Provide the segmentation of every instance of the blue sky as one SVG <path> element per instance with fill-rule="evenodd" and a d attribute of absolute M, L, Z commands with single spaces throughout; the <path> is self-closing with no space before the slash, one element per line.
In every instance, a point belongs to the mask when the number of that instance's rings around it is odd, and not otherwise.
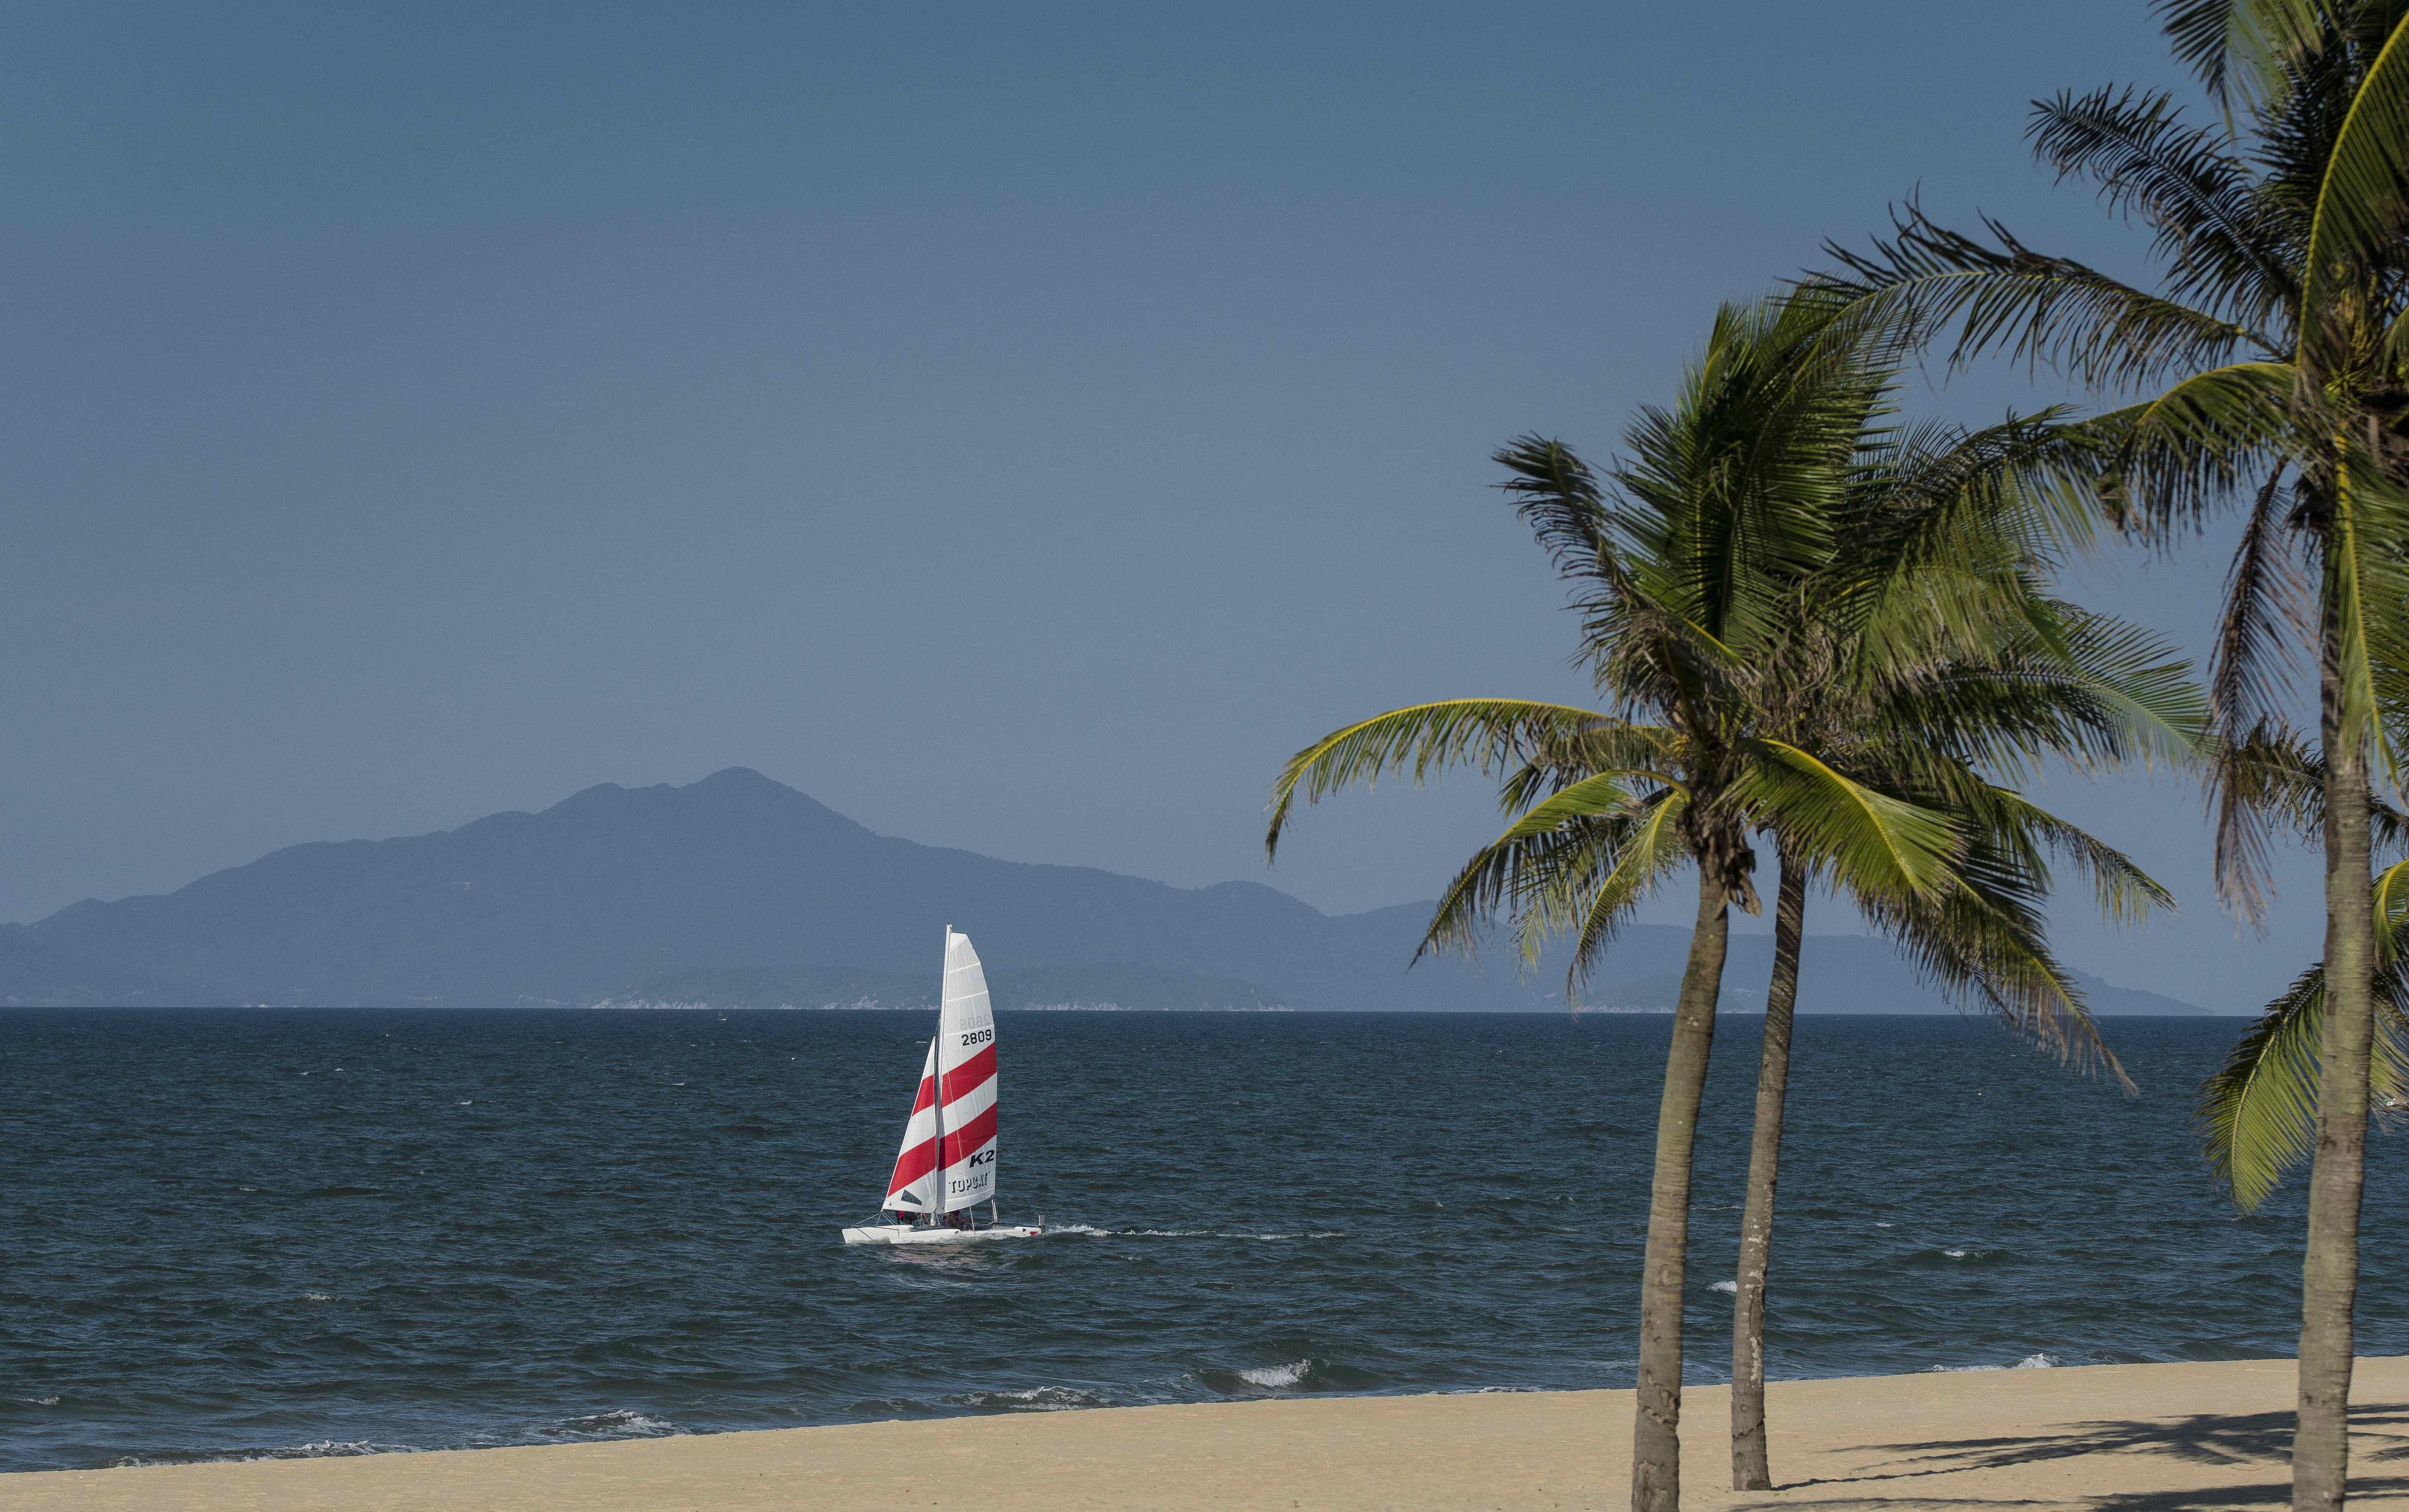
<path fill-rule="evenodd" d="M 2030 96 L 2116 79 L 2176 82 L 2141 5 L 1321 7 L 36 7 L 14 10 L 0 60 L 0 918 L 35 918 L 79 898 L 162 890 L 287 842 L 440 828 L 608 781 L 638 785 L 750 764 L 884 831 L 1019 858 L 1100 865 L 1190 885 L 1259 877 L 1335 911 L 1426 898 L 1492 822 L 1479 783 L 1348 800 L 1311 814 L 1270 873 L 1259 854 L 1263 791 L 1280 758 L 1325 727 L 1400 702 L 1479 691 L 1578 698 L 1558 589 L 1494 493 L 1493 448 L 1535 429 L 1606 457 L 1632 407 L 1666 394 L 1721 299 L 1752 295 L 1815 261 L 1822 238 L 1861 239 L 1911 189 L 1946 214 L 1996 211 L 2037 240 L 2134 270 L 2141 238 L 2033 168 L 2019 137 Z M 2209 897 L 2199 799 L 2176 781 L 2046 790 L 2176 886 L 2185 915 L 2125 940 L 2061 910 L 2066 954 L 2113 978 L 2239 1012 L 2275 990 L 2316 949 L 2314 873 L 2295 865 L 2268 936 L 2238 935 Z M 2166 562 L 2087 573 L 2085 595 L 2200 644 L 2224 557 L 2215 540 Z M 1970 417 L 2037 395 L 1983 374 L 1915 402 Z"/>

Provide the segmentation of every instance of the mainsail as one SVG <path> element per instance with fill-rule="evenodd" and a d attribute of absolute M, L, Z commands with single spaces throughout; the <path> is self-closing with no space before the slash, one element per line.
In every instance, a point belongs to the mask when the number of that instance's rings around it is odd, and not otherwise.
<path fill-rule="evenodd" d="M 916 1212 L 939 1212 L 934 1201 L 937 1149 L 935 1092 L 936 1044 L 931 1042 L 887 1195 L 881 1206 L 886 1211 Z"/>
<path fill-rule="evenodd" d="M 993 1017 L 981 965 L 967 937 L 947 929 L 938 1037 L 931 1043 L 883 1210 L 908 1213 L 947 1213 L 986 1202 L 995 1196 L 997 1151 L 997 1072 Z"/>
<path fill-rule="evenodd" d="M 939 1032 L 936 1046 L 939 1095 L 937 1121 L 942 1142 L 937 1212 L 951 1212 L 989 1201 L 996 1193 L 997 1131 L 997 1071 L 994 1021 L 981 965 L 967 936 L 947 929 Z"/>

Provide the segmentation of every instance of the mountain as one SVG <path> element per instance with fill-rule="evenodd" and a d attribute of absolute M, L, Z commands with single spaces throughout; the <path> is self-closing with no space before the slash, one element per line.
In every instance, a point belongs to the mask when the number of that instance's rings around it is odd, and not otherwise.
<path fill-rule="evenodd" d="M 1001 987 L 1075 1001 L 1141 1000 L 1124 1006 L 1284 1006 L 1318 1009 L 1526 1009 L 1561 1005 L 1561 999 L 1496 967 L 1436 958 L 1407 970 L 1429 904 L 1332 917 L 1268 886 L 1241 882 L 1190 890 L 1092 869 L 1018 863 L 877 835 L 801 793 L 743 768 L 682 787 L 592 786 L 539 814 L 502 813 L 437 835 L 296 845 L 164 895 L 78 903 L 31 926 L 0 927 L 0 1002 L 138 1002 L 482 1006 L 687 1001 L 757 1001 L 832 992 L 849 1001 L 924 991 L 945 924 L 972 934 Z M 1809 941 L 1802 1012 L 1945 1012 L 1883 942 L 1831 935 Z M 1635 926 L 1615 943 L 1611 979 L 1637 982 L 1681 970 L 1686 930 Z M 1769 940 L 1734 936 L 1732 1006 L 1770 970 Z M 2202 1013 L 2155 995 L 2103 989 L 2103 1012 Z"/>
<path fill-rule="evenodd" d="M 22 925 L 0 925 L 0 1006 L 59 1004 L 99 1006 L 158 1005 L 179 1001 L 179 995 L 159 982 L 83 960 L 51 944 L 34 928 Z"/>
<path fill-rule="evenodd" d="M 879 972 L 801 967 L 779 970 L 715 969 L 669 972 L 634 985 L 596 1006 L 631 1008 L 722 1007 L 749 1008 L 936 1008 L 938 980 L 933 972 Z M 986 973 L 992 1005 L 1002 1009 L 1106 1008 L 1146 1011 L 1251 1011 L 1284 1007 L 1266 989 L 1248 983 L 1123 963 L 1078 963 L 1060 966 L 991 970 Z"/>

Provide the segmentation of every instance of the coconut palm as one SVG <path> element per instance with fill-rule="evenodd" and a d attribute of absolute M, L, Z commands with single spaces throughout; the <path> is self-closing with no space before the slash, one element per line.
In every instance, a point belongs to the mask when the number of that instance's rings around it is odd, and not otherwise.
<path fill-rule="evenodd" d="M 1752 688 L 1762 730 L 1821 755 L 1868 785 L 1956 816 L 1967 833 L 1966 886 L 1940 912 L 1905 908 L 1885 889 L 1853 894 L 1870 921 L 1909 949 L 1941 984 L 1969 991 L 2007 1021 L 2071 1058 L 2099 1060 L 2123 1076 L 2043 948 L 2036 904 L 2050 884 L 2045 853 L 2068 850 L 2094 877 L 2112 914 L 2131 918 L 2166 896 L 2118 854 L 1974 776 L 1978 765 L 2011 766 L 2043 750 L 2095 765 L 2178 749 L 2203 723 L 2199 698 L 2152 641 L 2046 597 L 2036 575 L 2054 554 L 2053 521 L 2029 483 L 2063 440 L 2046 423 L 2016 422 L 1970 435 L 1936 425 L 1903 433 L 1874 425 L 1869 414 L 1852 464 L 1827 564 L 1801 583 L 1790 621 L 1759 661 Z M 1760 816 L 1780 865 L 1774 943 L 1735 1299 L 1732 1451 L 1736 1489 L 1771 1486 L 1764 1412 L 1764 1304 L 1798 958 L 1812 857 L 1785 835 L 1779 814 Z M 1469 942 L 1482 882 L 1507 872 L 1519 837 L 1510 835 L 1470 865 L 1442 903 L 1434 931 L 1456 943 Z M 1851 878 L 1825 872 L 1825 880 L 1849 891 Z M 1530 907 L 1525 926 L 1548 916 Z"/>
<path fill-rule="evenodd" d="M 1973 237 L 1937 224 L 1911 204 L 1889 237 L 1863 254 L 1834 248 L 1843 270 L 1832 282 L 1930 338 L 1953 331 L 1956 361 L 1988 349 L 2053 364 L 2101 390 L 2165 387 L 2099 423 L 2115 448 L 2103 496 L 2136 528 L 2162 529 L 2231 499 L 2245 510 L 2211 684 L 2218 723 L 2233 750 L 2268 716 L 2283 684 L 2275 657 L 2297 641 L 2313 646 L 2318 684 L 2328 988 L 2317 1038 L 2316 1146 L 2310 1185 L 2294 1469 L 2295 1507 L 2338 1508 L 2346 1489 L 2346 1423 L 2377 956 L 2371 890 L 2369 794 L 2394 758 L 2379 713 L 2403 668 L 2404 540 L 2409 540 L 2409 5 L 2401 0 L 2161 0 L 2168 34 L 2221 108 L 2213 122 L 2187 123 L 2166 94 L 2112 89 L 2037 103 L 2031 136 L 2038 155 L 2062 176 L 2092 179 L 2110 206 L 2150 225 L 2163 275 L 2152 290 L 2027 247 L 1996 221 Z M 2245 913 L 2261 906 L 2267 829 L 2229 766 L 2219 777 L 2219 886 Z"/>
<path fill-rule="evenodd" d="M 2098 1060 L 2130 1087 L 2056 969 L 2047 967 L 2035 904 L 2049 889 L 2048 852 L 2068 851 L 2093 876 L 2105 912 L 2128 922 L 2171 900 L 2119 854 L 1973 775 L 1981 767 L 2017 769 L 2041 752 L 2096 767 L 2161 753 L 2199 736 L 2205 711 L 2177 668 L 2149 641 L 2048 597 L 2038 575 L 2055 557 L 2050 531 L 2033 529 L 2028 492 L 2015 487 L 2026 454 L 2058 443 L 2047 426 L 2013 424 L 1970 437 L 1934 427 L 1911 439 L 1882 438 L 1867 448 L 1851 492 L 1852 521 L 1831 567 L 1808 583 L 1793 653 L 1769 668 L 1767 682 L 1793 742 L 1848 755 L 1854 768 L 1959 816 L 1970 842 L 1966 870 L 1979 881 L 1936 916 L 1899 912 L 1887 897 L 1855 897 L 1870 922 L 1908 949 L 1934 977 L 2070 1059 Z M 1732 1454 L 1735 1490 L 1771 1489 L 1764 1393 L 1764 1303 L 1810 868 L 1775 824 L 1770 836 L 1780 865 L 1774 938 L 1736 1285 L 1733 1343 Z M 1991 597 L 1988 636 L 1969 638 L 1935 604 L 1972 586 Z M 1929 705 L 1942 687 L 1965 715 L 1935 722 Z M 1943 552 L 1922 540 L 1928 532 L 1948 541 Z M 2035 621 L 2059 627 L 2036 640 Z"/>
<path fill-rule="evenodd" d="M 1813 300 L 1725 309 L 1673 410 L 1642 411 L 1608 490 L 1562 444 L 1529 437 L 1499 454 L 1518 510 L 1579 593 L 1580 653 L 1604 709 L 1511 699 L 1461 699 L 1398 710 L 1336 731 L 1293 756 L 1278 779 L 1268 841 L 1275 848 L 1294 805 L 1401 770 L 1419 779 L 1459 763 L 1501 774 L 1513 825 L 1463 870 L 1444 898 L 1424 946 L 1469 943 L 1482 919 L 1507 909 L 1527 958 L 1551 937 L 1571 937 L 1568 984 L 1578 985 L 1633 907 L 1684 864 L 1696 873 L 1696 915 L 1666 1059 L 1644 1264 L 1634 1466 L 1635 1508 L 1677 1505 L 1681 1327 L 1691 1150 L 1733 904 L 1757 911 L 1752 831 L 1775 833 L 1801 889 L 1810 871 L 1828 875 L 1903 933 L 1948 921 L 1955 931 L 1929 952 L 1937 966 L 2000 983 L 2001 1001 L 2068 1044 L 2097 1044 L 2078 1001 L 2039 943 L 2023 860 L 2066 834 L 2011 791 L 1991 786 L 1953 756 L 2069 726 L 2067 703 L 2025 667 L 2099 626 L 2046 612 L 2006 585 L 1949 569 L 1988 492 L 1964 488 L 1914 522 L 1848 509 L 1888 384 Z M 1819 750 L 1817 723 L 1770 702 L 1772 668 L 1797 665 L 1808 584 L 1835 594 L 1857 577 L 1858 632 L 1897 645 L 2010 647 L 1988 677 L 1932 673 L 1920 701 L 1899 681 L 1862 688 L 1853 742 Z M 1838 552 L 1879 540 L 1892 546 L 1902 569 L 1884 582 L 1837 561 Z M 2033 439 L 2010 465 L 2047 480 L 2062 464 Z M 1986 813 L 2023 823 L 2012 843 L 1977 833 Z M 2147 689 L 2119 692 L 2118 711 L 2147 703 Z"/>

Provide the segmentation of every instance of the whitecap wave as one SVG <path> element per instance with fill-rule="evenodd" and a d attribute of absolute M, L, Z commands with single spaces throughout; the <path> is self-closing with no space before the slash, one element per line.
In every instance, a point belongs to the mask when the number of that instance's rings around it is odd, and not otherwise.
<path fill-rule="evenodd" d="M 325 1440 L 271 1451 L 252 1458 L 265 1460 L 305 1459 L 419 1452 L 415 1446 L 377 1443 L 366 1440 L 347 1441 Z"/>
<path fill-rule="evenodd" d="M 1041 1386 L 1028 1388 L 968 1392 L 950 1399 L 954 1404 L 978 1410 L 1000 1411 L 1052 1411 L 1070 1410 L 1108 1405 L 1105 1399 L 1094 1393 L 1059 1386 Z"/>
<path fill-rule="evenodd" d="M 416 1446 L 382 1443 L 367 1440 L 340 1441 L 322 1440 L 291 1447 L 265 1449 L 246 1449 L 156 1458 L 140 1455 L 127 1455 L 111 1462 L 111 1468 L 142 1468 L 172 1464 L 206 1462 L 229 1462 L 247 1463 L 296 1460 L 421 1452 Z"/>
<path fill-rule="evenodd" d="M 569 1418 L 540 1431 L 543 1437 L 584 1440 L 659 1437 L 684 1434 L 685 1431 L 671 1421 L 634 1410 L 621 1409 Z"/>
<path fill-rule="evenodd" d="M 1738 1287 L 1736 1280 L 1726 1279 L 1713 1282 L 1709 1289 L 1724 1294 L 1737 1294 Z"/>
<path fill-rule="evenodd" d="M 1242 1369 L 1236 1373 L 1240 1379 L 1258 1387 L 1274 1390 L 1290 1388 L 1301 1384 L 1311 1372 L 1313 1361 L 1306 1360 L 1280 1365 Z"/>
<path fill-rule="evenodd" d="M 1926 1373 L 1988 1373 L 2016 1370 L 2055 1368 L 2064 1364 L 2059 1358 L 2045 1352 L 2035 1352 L 2020 1359 L 2012 1364 L 1935 1365 L 1928 1367 Z"/>

